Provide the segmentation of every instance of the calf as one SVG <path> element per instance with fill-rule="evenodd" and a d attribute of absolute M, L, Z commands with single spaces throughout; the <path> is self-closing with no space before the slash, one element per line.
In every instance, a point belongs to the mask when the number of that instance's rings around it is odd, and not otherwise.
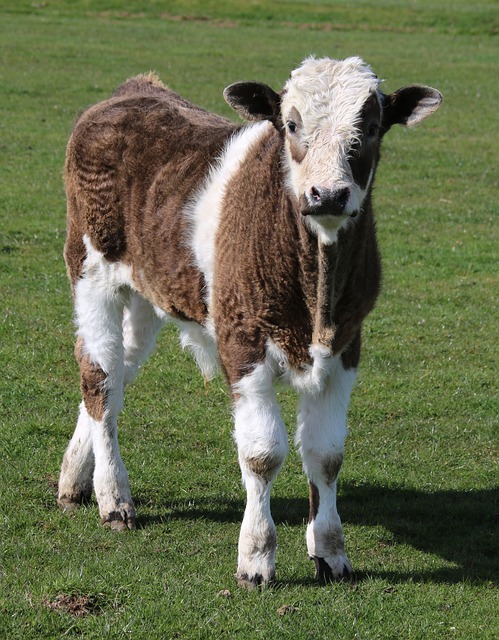
<path fill-rule="evenodd" d="M 296 439 L 310 487 L 310 513 L 306 536 L 309 557 L 315 561 L 317 579 L 323 582 L 351 575 L 336 503 L 336 482 L 343 459 L 347 409 L 360 355 L 362 321 L 375 304 L 380 285 L 380 264 L 371 199 L 381 140 L 393 124 L 415 125 L 436 110 L 443 97 L 433 88 L 411 85 L 385 96 L 372 69 L 356 56 L 343 61 L 309 58 L 295 70 L 279 95 L 263 83 L 247 82 L 233 84 L 224 91 L 225 100 L 251 124 L 238 125 L 188 103 L 151 74 L 126 81 L 109 99 L 87 110 L 77 121 L 67 147 L 66 178 L 68 213 L 65 258 L 74 296 L 77 331 L 76 356 L 80 365 L 82 400 L 76 429 L 63 458 L 57 502 L 65 510 L 73 509 L 95 490 L 102 523 L 114 529 L 134 529 L 136 519 L 127 473 L 118 450 L 117 419 L 126 385 L 131 382 L 152 348 L 159 329 L 167 319 L 179 326 L 182 345 L 190 347 L 204 376 L 210 380 L 221 366 L 232 391 L 235 437 L 247 499 L 240 535 L 237 580 L 248 587 L 275 579 L 276 530 L 270 512 L 270 490 L 287 453 L 287 436 L 272 383 L 277 380 L 291 384 L 300 393 Z"/>

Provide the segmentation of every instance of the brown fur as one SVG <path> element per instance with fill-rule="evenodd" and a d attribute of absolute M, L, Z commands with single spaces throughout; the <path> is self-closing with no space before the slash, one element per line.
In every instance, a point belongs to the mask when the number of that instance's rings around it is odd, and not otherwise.
<path fill-rule="evenodd" d="M 282 462 L 282 460 L 273 456 L 266 456 L 262 458 L 250 458 L 245 461 L 246 465 L 250 471 L 261 478 L 266 482 L 270 481 L 276 475 L 276 471 Z"/>
<path fill-rule="evenodd" d="M 322 461 L 325 479 L 330 486 L 337 478 L 341 468 L 343 460 L 343 454 L 337 454 L 339 455 L 326 458 Z M 314 483 L 310 482 L 309 485 L 309 522 L 313 521 L 317 516 L 320 504 L 320 496 L 318 488 Z"/>
<path fill-rule="evenodd" d="M 67 201 L 67 234 L 64 249 L 64 257 L 68 275 L 73 291 L 75 285 L 83 270 L 83 264 L 86 257 L 86 249 L 83 240 L 82 230 L 79 225 L 79 220 L 78 207 L 76 197 L 68 192 Z"/>
<path fill-rule="evenodd" d="M 362 148 L 362 152 L 359 151 L 359 144 L 355 144 L 350 153 L 349 161 L 353 177 L 355 181 L 361 188 L 365 189 L 374 159 L 375 167 L 379 159 L 379 141 L 378 134 L 381 122 L 381 111 L 377 96 L 373 94 L 365 103 L 359 120 L 360 138 L 363 142 Z"/>
<path fill-rule="evenodd" d="M 336 480 L 340 471 L 343 461 L 343 454 L 339 454 L 335 455 L 332 455 L 323 459 L 322 463 L 324 471 L 324 477 L 327 484 L 332 485 Z"/>
<path fill-rule="evenodd" d="M 262 554 L 271 553 L 276 547 L 277 538 L 275 530 L 269 530 L 266 532 L 266 536 L 262 544 L 261 538 L 256 536 L 252 536 L 251 545 L 252 546 L 248 545 L 251 549 L 250 553 L 260 553 Z"/>
<path fill-rule="evenodd" d="M 238 175 L 228 185 L 216 243 L 217 260 L 214 277 L 214 316 L 221 359 L 230 382 L 234 382 L 247 373 L 252 364 L 264 359 L 266 342 L 269 337 L 286 350 L 292 365 L 297 366 L 309 359 L 308 346 L 303 339 L 303 332 L 311 336 L 311 319 L 304 296 L 306 269 L 301 257 L 302 239 L 306 244 L 313 243 L 306 233 L 293 203 L 282 188 L 282 175 L 279 159 L 282 148 L 282 141 L 278 133 L 271 132 L 264 142 L 250 152 Z M 251 180 L 244 179 L 250 174 Z"/>
<path fill-rule="evenodd" d="M 319 248 L 319 242 L 305 230 L 296 202 L 284 190 L 281 162 L 282 140 L 278 132 L 272 132 L 258 148 L 254 148 L 228 187 L 215 248 L 218 256 L 215 273 L 215 302 L 214 315 L 221 360 L 230 382 L 235 382 L 248 372 L 252 364 L 264 360 L 266 343 L 269 338 L 284 351 L 293 367 L 299 368 L 310 361 L 309 347 L 314 339 L 330 346 L 333 354 L 341 354 L 358 336 L 362 321 L 373 307 L 379 291 L 381 269 L 369 197 L 363 210 L 350 227 L 340 231 L 336 246 Z M 359 353 L 353 352 L 342 361 L 348 368 L 357 366 Z"/>
<path fill-rule="evenodd" d="M 128 81 L 117 90 L 113 97 L 89 109 L 79 119 L 68 144 L 66 167 L 66 184 L 68 200 L 68 233 L 65 254 L 71 280 L 74 284 L 81 273 L 85 252 L 81 237 L 87 233 L 95 247 L 110 261 L 121 261 L 132 266 L 135 285 L 145 297 L 168 313 L 201 322 L 205 319 L 206 311 L 202 296 L 204 280 L 186 246 L 187 222 L 180 213 L 187 200 L 206 175 L 214 158 L 237 127 L 224 119 L 192 105 L 150 76 L 139 76 Z"/>
<path fill-rule="evenodd" d="M 106 405 L 106 392 L 104 387 L 104 383 L 106 379 L 106 374 L 101 368 L 91 363 L 90 359 L 84 352 L 84 347 L 83 340 L 79 337 L 76 343 L 75 350 L 75 355 L 80 367 L 80 378 L 82 397 L 89 415 L 94 419 L 98 421 L 102 420 Z"/>
<path fill-rule="evenodd" d="M 324 246 L 326 245 L 319 245 L 318 250 L 317 279 L 317 307 L 315 311 L 315 320 L 312 341 L 322 345 L 330 349 L 335 335 L 335 327 L 333 323 L 333 313 L 334 285 L 336 266 L 336 257 L 337 249 L 336 245 Z"/>
<path fill-rule="evenodd" d="M 118 97 L 126 95 L 138 94 L 146 96 L 156 96 L 161 98 L 164 97 L 164 92 L 169 90 L 166 86 L 154 72 L 148 72 L 150 73 L 140 74 L 127 80 L 127 81 L 115 89 L 112 95 L 114 97 Z"/>
<path fill-rule="evenodd" d="M 155 305 L 177 317 L 204 322 L 207 312 L 203 298 L 204 280 L 187 246 L 188 222 L 181 214 L 188 198 L 202 182 L 212 162 L 237 127 L 224 119 L 194 106 L 164 86 L 154 75 L 133 77 L 116 90 L 113 97 L 89 109 L 79 118 L 68 145 L 66 171 L 68 203 L 68 232 L 65 252 L 67 267 L 73 286 L 81 274 L 86 253 L 81 236 L 88 234 L 96 248 L 109 260 L 130 264 L 136 288 Z M 314 340 L 331 348 L 335 355 L 345 350 L 344 367 L 357 366 L 360 351 L 348 348 L 351 341 L 357 341 L 363 318 L 372 308 L 379 289 L 380 265 L 369 198 L 363 211 L 348 229 L 340 231 L 337 246 L 319 248 L 319 242 L 305 229 L 294 197 L 285 193 L 282 169 L 283 133 L 272 129 L 262 144 L 255 145 L 227 189 L 216 245 L 217 256 L 214 285 L 214 317 L 222 365 L 231 384 L 237 381 L 265 356 L 266 341 L 270 338 L 285 352 L 292 366 L 299 368 L 310 361 L 308 348 Z"/>
<path fill-rule="evenodd" d="M 320 496 L 319 491 L 317 487 L 314 483 L 310 482 L 309 485 L 309 503 L 310 507 L 309 516 L 309 523 L 313 521 L 317 516 L 319 510 L 320 502 Z"/>
<path fill-rule="evenodd" d="M 341 527 L 331 527 L 328 531 L 323 534 L 320 538 L 316 540 L 316 544 L 320 547 L 327 549 L 328 553 L 326 554 L 332 556 L 344 551 L 344 537 L 342 532 Z"/>

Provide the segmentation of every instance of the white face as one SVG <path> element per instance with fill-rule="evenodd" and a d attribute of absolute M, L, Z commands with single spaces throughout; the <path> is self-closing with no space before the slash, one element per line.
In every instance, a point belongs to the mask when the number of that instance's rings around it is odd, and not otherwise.
<path fill-rule="evenodd" d="M 381 118 L 381 98 L 378 90 L 379 81 L 370 68 L 359 58 L 349 58 L 343 61 L 307 58 L 293 73 L 282 91 L 281 114 L 285 130 L 286 161 L 288 166 L 288 187 L 298 200 L 307 224 L 326 243 L 334 242 L 338 230 L 360 211 L 371 184 L 378 158 Z"/>

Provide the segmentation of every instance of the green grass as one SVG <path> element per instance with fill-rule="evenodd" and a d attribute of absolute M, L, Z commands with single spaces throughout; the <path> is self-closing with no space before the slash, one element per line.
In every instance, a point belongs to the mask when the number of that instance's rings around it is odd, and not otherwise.
<path fill-rule="evenodd" d="M 492 1 L 334 2 L 159 2 L 5 0 L 0 7 L 0 304 L 0 638 L 322 638 L 357 639 L 496 638 L 498 625 L 497 564 L 497 353 L 499 318 L 497 308 L 497 106 L 497 5 Z M 237 589 L 233 576 L 244 497 L 233 443 L 228 395 L 221 378 L 212 383 L 207 394 L 191 359 L 179 349 L 174 330 L 165 329 L 156 352 L 127 397 L 120 428 L 121 449 L 129 471 L 139 519 L 138 531 L 122 536 L 100 528 L 94 502 L 70 519 L 57 512 L 54 495 L 60 460 L 74 426 L 79 396 L 73 341 L 71 300 L 62 257 L 65 211 L 62 170 L 66 140 L 78 110 L 105 97 L 126 77 L 152 68 L 176 90 L 205 107 L 231 115 L 222 98 L 223 87 L 239 79 L 259 79 L 280 88 L 294 65 L 311 52 L 338 57 L 359 53 L 371 63 L 389 91 L 409 82 L 429 83 L 444 92 L 444 106 L 416 131 L 394 130 L 386 141 L 375 194 L 379 236 L 384 258 L 384 291 L 366 325 L 362 365 L 350 412 L 350 434 L 339 489 L 339 510 L 344 522 L 348 553 L 358 575 L 355 583 L 317 587 L 305 549 L 306 485 L 296 452 L 292 451 L 275 485 L 273 507 L 279 538 L 278 587 L 249 593 Z M 285 389 L 279 393 L 292 440 L 296 397 Z"/>

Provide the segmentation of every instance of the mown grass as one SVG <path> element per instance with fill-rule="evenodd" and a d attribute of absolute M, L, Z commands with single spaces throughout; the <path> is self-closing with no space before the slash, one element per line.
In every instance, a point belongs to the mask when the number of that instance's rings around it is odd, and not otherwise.
<path fill-rule="evenodd" d="M 109 638 L 495 638 L 497 630 L 497 342 L 497 147 L 493 132 L 498 100 L 495 7 L 493 2 L 337 2 L 219 2 L 9 1 L 0 8 L 0 294 L 0 448 L 0 638 Z M 365 327 L 364 356 L 350 411 L 350 433 L 339 491 L 339 509 L 345 524 L 348 552 L 358 575 L 354 583 L 320 588 L 312 582 L 313 567 L 305 554 L 306 485 L 294 450 L 275 485 L 273 508 L 279 536 L 277 588 L 247 593 L 234 587 L 237 535 L 245 502 L 233 443 L 227 391 L 219 378 L 206 391 L 190 358 L 178 349 L 174 330 L 165 329 L 156 352 L 127 397 L 120 428 L 122 454 L 128 466 L 139 517 L 138 531 L 122 536 L 100 528 L 94 502 L 69 519 L 56 511 L 54 495 L 60 461 L 74 424 L 79 396 L 74 357 L 71 301 L 62 258 L 65 219 L 62 174 L 65 144 L 76 111 L 106 96 L 126 77 L 152 68 L 177 91 L 208 108 L 230 115 L 220 95 L 224 86 L 238 79 L 259 79 L 280 88 L 293 66 L 311 52 L 339 57 L 360 53 L 385 78 L 388 91 L 410 82 L 431 83 L 446 95 L 442 109 L 416 131 L 395 130 L 386 141 L 374 199 L 385 268 L 383 295 Z M 295 397 L 284 389 L 279 393 L 292 440 Z"/>

